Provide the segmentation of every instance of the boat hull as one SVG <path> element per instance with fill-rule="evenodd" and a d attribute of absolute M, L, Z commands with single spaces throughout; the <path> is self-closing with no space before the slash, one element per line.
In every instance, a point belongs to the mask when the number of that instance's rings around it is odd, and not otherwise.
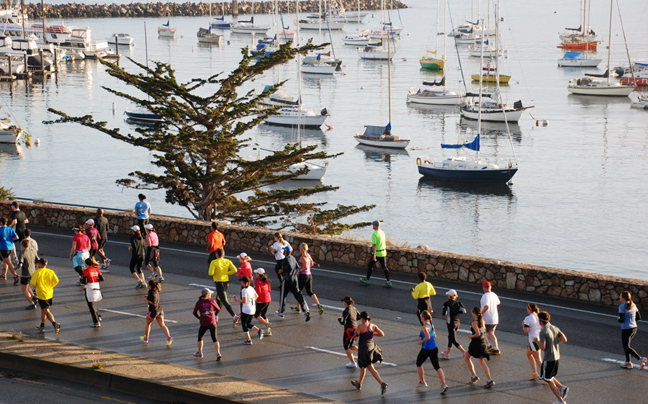
<path fill-rule="evenodd" d="M 290 166 L 290 171 L 294 173 L 304 168 L 305 165 L 309 169 L 308 173 L 302 174 L 292 180 L 312 180 L 321 181 L 327 170 L 327 166 L 321 166 L 309 163 L 298 163 Z"/>
<path fill-rule="evenodd" d="M 159 115 L 153 114 L 149 112 L 126 111 L 125 113 L 129 119 L 135 121 L 152 123 L 156 123 L 161 121 L 162 119 Z"/>
<path fill-rule="evenodd" d="M 466 98 L 452 91 L 446 91 L 442 90 L 434 91 L 427 91 L 421 92 L 417 90 L 410 90 L 407 96 L 407 102 L 410 103 L 432 105 L 455 105 L 459 104 L 465 100 Z"/>
<path fill-rule="evenodd" d="M 609 86 L 588 86 L 568 85 L 568 91 L 573 94 L 578 95 L 603 96 L 611 96 L 626 97 L 634 90 L 634 86 L 617 85 Z"/>
<path fill-rule="evenodd" d="M 422 69 L 429 70 L 443 70 L 444 68 L 444 60 L 422 58 L 419 62 Z"/>
<path fill-rule="evenodd" d="M 451 181 L 490 183 L 506 183 L 510 181 L 517 171 L 517 168 L 498 168 L 474 169 L 450 168 L 439 167 L 432 164 L 420 164 L 418 168 L 419 173 L 424 176 L 438 180 Z"/>
<path fill-rule="evenodd" d="M 491 110 L 482 108 L 481 115 L 481 121 L 498 122 L 518 122 L 522 114 L 526 108 L 513 108 L 505 110 L 499 109 L 493 109 Z M 478 108 L 474 110 L 466 107 L 462 107 L 460 112 L 462 117 L 473 120 L 478 120 L 480 115 Z"/>
<path fill-rule="evenodd" d="M 299 118 L 295 115 L 274 115 L 267 118 L 265 122 L 268 124 L 272 125 L 290 127 L 297 127 L 298 125 L 304 128 L 311 129 L 316 129 L 321 127 L 324 123 L 328 117 L 327 115 L 313 116 L 303 116 Z"/>
<path fill-rule="evenodd" d="M 648 77 L 638 77 L 624 76 L 620 78 L 620 83 L 624 85 L 634 85 L 632 84 L 639 86 L 648 86 Z"/>
<path fill-rule="evenodd" d="M 558 67 L 597 67 L 601 63 L 602 59 L 558 59 Z"/>
<path fill-rule="evenodd" d="M 7 128 L 5 129 L 0 129 L 0 143 L 7 144 L 16 144 L 22 135 L 23 134 L 23 130 L 19 128 Z"/>
<path fill-rule="evenodd" d="M 591 51 L 596 51 L 598 42 L 596 40 L 591 42 L 564 42 L 560 45 L 556 47 L 567 50 Z"/>
<path fill-rule="evenodd" d="M 482 76 L 482 82 L 487 83 L 497 83 L 497 76 L 494 74 L 487 76 Z M 508 84 L 511 78 L 512 77 L 508 75 L 499 75 L 499 83 L 502 84 Z M 472 81 L 477 82 L 481 81 L 480 80 L 480 76 L 476 74 L 472 74 L 471 77 Z"/>
<path fill-rule="evenodd" d="M 410 139 L 405 139 L 389 141 L 386 140 L 372 139 L 356 135 L 355 138 L 360 144 L 376 147 L 387 148 L 400 149 L 404 149 L 410 144 Z"/>

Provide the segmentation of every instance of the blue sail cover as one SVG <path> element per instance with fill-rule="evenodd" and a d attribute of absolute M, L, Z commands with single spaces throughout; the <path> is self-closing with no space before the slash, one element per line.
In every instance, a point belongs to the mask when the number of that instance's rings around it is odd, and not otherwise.
<path fill-rule="evenodd" d="M 166 24 L 161 24 L 164 26 L 169 27 L 169 21 L 168 19 Z"/>
<path fill-rule="evenodd" d="M 457 144 L 441 144 L 441 148 L 458 149 L 464 147 L 465 147 L 474 151 L 480 151 L 480 136 L 478 133 L 477 135 L 473 141 L 469 143 Z"/>
<path fill-rule="evenodd" d="M 584 57 L 583 53 L 579 52 L 566 52 L 564 56 L 564 59 L 580 59 L 584 58 Z"/>
<path fill-rule="evenodd" d="M 392 131 L 390 130 L 392 129 L 391 122 L 389 122 L 386 127 L 387 132 L 388 131 Z"/>

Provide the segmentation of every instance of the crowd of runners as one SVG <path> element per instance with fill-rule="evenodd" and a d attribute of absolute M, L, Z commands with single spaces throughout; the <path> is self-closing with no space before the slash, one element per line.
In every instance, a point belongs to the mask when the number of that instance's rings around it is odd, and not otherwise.
<path fill-rule="evenodd" d="M 264 268 L 253 268 L 250 257 L 244 252 L 237 255 L 239 267 L 225 257 L 226 238 L 213 222 L 207 240 L 207 274 L 213 278 L 215 291 L 204 287 L 192 313 L 199 321 L 197 358 L 203 358 L 203 338 L 208 330 L 216 351 L 216 362 L 222 359 L 216 329 L 222 308 L 231 316 L 233 328 L 242 327 L 245 345 L 252 345 L 251 330 L 260 340 L 272 334 L 272 324 L 268 317 L 271 300 L 271 282 Z M 440 380 L 442 395 L 449 389 L 438 357 L 449 360 L 454 347 L 463 355 L 472 385 L 479 381 L 472 359 L 478 360 L 486 379 L 485 388 L 491 388 L 496 384 L 487 363 L 492 356 L 502 355 L 495 332 L 499 323 L 498 308 L 500 301 L 490 282 L 484 282 L 480 304 L 469 311 L 471 318 L 468 348 L 464 348 L 457 338 L 461 315 L 468 313 L 455 290 L 449 290 L 440 315 L 447 326 L 448 336 L 446 348 L 440 352 L 432 316 L 431 297 L 437 294 L 424 273 L 418 273 L 418 285 L 410 290 L 416 303 L 416 315 L 421 327 L 419 334 L 420 351 L 415 361 L 419 378 L 417 390 L 428 389 L 423 365 L 429 359 Z M 8 271 L 13 275 L 14 286 L 19 284 L 27 303 L 25 310 L 41 309 L 41 322 L 35 326 L 38 331 L 44 332 L 46 320 L 51 323 L 57 335 L 62 329 L 50 309 L 53 304 L 53 292 L 59 281 L 55 272 L 47 267 L 48 261 L 38 255 L 38 245 L 27 226 L 29 221 L 16 202 L 12 202 L 10 219 L 0 217 L 0 254 L 3 266 L 0 280 L 7 280 Z M 141 193 L 135 207 L 137 224 L 131 226 L 129 270 L 136 281 L 135 289 L 149 288 L 144 299 L 148 306 L 143 342 L 148 344 L 151 324 L 155 321 L 165 334 L 167 347 L 174 341 L 165 323 L 160 294 L 164 280 L 160 266 L 159 237 L 150 221 L 151 207 Z M 98 209 L 95 217 L 75 226 L 69 257 L 78 276 L 78 286 L 82 286 L 94 327 L 101 327 L 101 316 L 95 304 L 102 299 L 100 284 L 111 263 L 104 250 L 109 235 L 109 223 L 102 209 Z M 522 326 L 529 338 L 526 353 L 531 369 L 530 380 L 540 380 L 549 387 L 557 399 L 556 403 L 565 403 L 570 389 L 556 379 L 560 360 L 560 344 L 567 342 L 567 336 L 551 322 L 551 315 L 530 302 Z M 280 300 L 274 316 L 283 319 L 289 292 L 298 303 L 291 310 L 296 313 L 303 313 L 306 322 L 311 320 L 311 312 L 302 292 L 312 299 L 319 315 L 324 314 L 324 309 L 313 289 L 312 267 L 316 265 L 305 242 L 299 245 L 298 260 L 292 246 L 277 232 L 269 249 L 276 261 L 275 274 L 280 286 Z M 362 389 L 367 369 L 380 385 L 381 393 L 386 394 L 388 386 L 373 365 L 383 360 L 382 352 L 373 337 L 385 337 L 384 332 L 372 322 L 368 311 L 358 312 L 350 295 L 342 299 L 344 310 L 338 321 L 343 327 L 343 348 L 349 360 L 347 368 L 360 368 L 359 378 L 350 382 L 357 389 Z M 622 367 L 633 369 L 632 357 L 637 359 L 642 370 L 648 361 L 631 347 L 640 315 L 630 293 L 625 291 L 621 294 L 618 313 L 625 359 Z M 392 288 L 387 265 L 386 237 L 378 221 L 373 221 L 371 256 L 366 276 L 359 279 L 362 285 L 369 285 L 374 265 L 380 264 L 385 276 L 384 288 Z M 231 275 L 237 276 L 241 289 L 231 296 L 238 307 L 232 307 L 227 294 Z M 149 273 L 148 281 L 144 274 L 145 268 Z"/>

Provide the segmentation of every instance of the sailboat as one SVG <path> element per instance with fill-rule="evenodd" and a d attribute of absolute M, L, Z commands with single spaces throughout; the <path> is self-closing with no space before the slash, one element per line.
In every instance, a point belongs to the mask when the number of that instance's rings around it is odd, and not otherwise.
<path fill-rule="evenodd" d="M 198 40 L 199 43 L 214 44 L 220 45 L 222 39 L 222 35 L 217 34 L 212 31 L 212 15 L 211 0 L 210 0 L 209 5 L 209 18 L 210 16 L 208 28 L 200 28 L 197 34 Z"/>
<path fill-rule="evenodd" d="M 480 75 L 471 75 L 472 79 L 479 82 L 480 90 L 478 94 L 467 94 L 469 98 L 467 102 L 462 104 L 460 108 L 460 112 L 461 116 L 468 119 L 489 121 L 492 122 L 518 122 L 522 114 L 526 109 L 533 108 L 533 105 L 524 105 L 521 100 L 514 102 L 512 107 L 503 103 L 500 88 L 500 84 L 509 80 L 502 80 L 498 69 L 499 59 L 499 53 L 496 52 L 495 63 L 495 68 L 490 66 L 491 59 L 488 60 L 488 66 L 484 69 L 483 64 L 483 57 L 481 58 L 480 65 L 482 71 L 486 69 L 487 73 Z M 484 100 L 482 88 L 483 82 L 494 82 L 497 89 Z M 500 33 L 500 7 L 498 1 L 496 12 L 496 19 L 495 23 L 496 33 L 496 48 L 499 44 L 498 40 Z M 491 77 L 491 72 L 494 73 Z"/>
<path fill-rule="evenodd" d="M 232 33 L 243 34 L 248 34 L 265 33 L 272 27 L 264 25 L 258 25 L 254 23 L 254 15 L 249 20 L 239 20 L 230 27 Z M 252 13 L 254 14 L 254 2 L 252 2 Z"/>
<path fill-rule="evenodd" d="M 558 67 L 596 67 L 602 62 L 602 58 L 593 58 L 587 57 L 583 52 L 579 52 L 567 51 L 561 59 L 558 59 L 557 63 Z"/>
<path fill-rule="evenodd" d="M 596 39 L 596 35 L 593 30 L 589 28 L 588 19 L 588 12 L 590 11 L 591 3 L 588 8 L 587 0 L 583 0 L 582 4 L 583 18 L 581 25 L 577 28 L 566 28 L 559 36 L 561 43 L 558 47 L 566 50 L 589 51 L 596 51 L 598 42 Z"/>
<path fill-rule="evenodd" d="M 388 95 L 389 121 L 386 126 L 365 125 L 362 132 L 355 135 L 354 137 L 358 143 L 369 146 L 399 149 L 404 149 L 410 144 L 410 138 L 402 139 L 397 136 L 392 135 L 392 128 L 391 117 L 392 113 L 391 108 L 391 57 L 388 57 Z M 389 39 L 387 47 L 389 54 L 391 49 L 391 48 Z"/>
<path fill-rule="evenodd" d="M 424 160 L 419 157 L 416 161 L 419 173 L 424 176 L 439 180 L 461 181 L 470 182 L 508 183 L 518 170 L 518 165 L 516 160 L 509 160 L 508 163 L 490 163 L 481 161 L 480 151 L 481 147 L 480 141 L 482 114 L 481 113 L 483 102 L 483 87 L 481 81 L 480 86 L 478 109 L 478 129 L 477 134 L 472 141 L 459 144 L 441 144 L 442 148 L 459 150 L 465 148 L 476 152 L 476 156 L 473 159 L 466 156 L 457 156 L 438 161 L 435 161 L 431 156 Z M 510 132 L 507 124 L 507 132 L 510 140 Z M 483 58 L 481 58 L 481 63 L 483 66 Z"/>
<path fill-rule="evenodd" d="M 123 113 L 127 116 L 127 121 L 140 124 L 156 124 L 162 122 L 162 116 L 156 114 L 145 107 L 139 106 L 135 110 L 131 111 L 127 110 Z M 144 21 L 145 54 L 146 58 L 146 66 L 148 70 L 148 47 L 146 21 Z"/>
<path fill-rule="evenodd" d="M 330 51 L 319 53 L 315 56 L 306 56 L 300 66 L 302 73 L 313 74 L 323 74 L 332 75 L 336 71 L 341 70 L 341 66 L 342 60 L 336 58 L 333 47 L 329 22 L 320 20 L 319 23 L 319 42 L 322 43 L 322 23 L 324 22 L 328 25 L 326 26 L 330 40 Z M 320 15 L 322 11 L 321 6 L 321 1 L 319 3 Z"/>
<path fill-rule="evenodd" d="M 346 35 L 342 37 L 342 40 L 345 45 L 360 46 L 365 46 L 369 44 L 368 30 L 361 31 L 360 23 L 361 23 L 360 5 L 360 1 L 358 0 L 358 10 L 357 17 L 358 31 L 357 35 Z"/>
<path fill-rule="evenodd" d="M 610 81 L 610 59 L 611 49 L 612 27 L 613 0 L 610 0 L 610 8 L 609 31 L 608 47 L 607 68 L 606 72 L 601 75 L 585 73 L 585 78 L 571 79 L 568 85 L 568 91 L 573 94 L 578 95 L 615 96 L 621 96 L 626 97 L 635 90 L 636 84 L 622 84 L 619 82 L 614 82 Z"/>
<path fill-rule="evenodd" d="M 177 29 L 175 28 L 171 28 L 170 26 L 170 22 L 171 21 L 167 20 L 166 24 L 162 24 L 162 26 L 158 27 L 158 36 L 161 38 L 170 38 L 175 39 L 176 37 Z"/>
<path fill-rule="evenodd" d="M 437 0 L 437 12 L 435 30 L 435 50 L 433 51 L 427 50 L 426 54 L 419 61 L 421 68 L 427 70 L 442 71 L 444 70 L 445 56 L 445 45 L 444 48 L 444 55 L 440 58 L 438 58 L 438 36 L 440 35 L 439 30 L 439 13 L 440 5 L 439 0 Z M 447 1 L 444 1 L 444 32 L 445 30 L 445 24 L 447 12 Z M 445 34 L 444 36 L 444 44 L 445 42 Z"/>
<path fill-rule="evenodd" d="M 222 8 L 222 15 L 214 18 L 215 21 L 211 22 L 211 28 L 222 29 L 230 29 L 232 25 L 232 21 L 225 21 L 225 2 L 221 2 Z"/>
<path fill-rule="evenodd" d="M 451 90 L 448 90 L 446 86 L 445 67 L 445 55 L 442 59 L 443 65 L 442 71 L 444 75 L 442 79 L 438 82 L 437 81 L 429 82 L 423 81 L 424 88 L 417 88 L 413 87 L 408 90 L 407 101 L 409 103 L 436 105 L 456 105 L 464 101 L 465 97 Z M 447 0 L 444 0 L 444 12 L 447 16 Z M 446 38 L 444 35 L 444 56 L 446 53 Z M 444 32 L 446 29 L 446 19 L 444 15 Z"/>
<path fill-rule="evenodd" d="M 24 133 L 23 129 L 19 126 L 15 124 L 11 118 L 8 117 L 4 118 L 0 118 L 0 143 L 16 144 L 20 139 Z"/>

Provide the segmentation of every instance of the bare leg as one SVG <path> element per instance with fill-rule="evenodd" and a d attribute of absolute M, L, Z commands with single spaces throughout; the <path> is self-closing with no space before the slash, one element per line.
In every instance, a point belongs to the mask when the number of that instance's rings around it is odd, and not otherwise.
<path fill-rule="evenodd" d="M 551 390 L 558 399 L 559 401 L 563 401 L 562 395 L 561 393 L 563 386 L 556 378 L 553 378 L 552 380 L 548 382 L 548 384 Z"/>
<path fill-rule="evenodd" d="M 499 349 L 497 337 L 495 335 L 495 330 L 493 330 L 487 333 L 492 343 L 493 348 L 498 349 Z"/>
<path fill-rule="evenodd" d="M 214 342 L 214 346 L 217 352 L 217 354 L 220 354 L 220 345 L 219 341 L 215 341 L 217 342 Z"/>
<path fill-rule="evenodd" d="M 145 333 L 145 339 L 148 339 L 150 334 L 150 328 L 151 324 L 153 321 L 154 320 L 147 316 L 146 318 Z"/>
<path fill-rule="evenodd" d="M 361 368 L 359 377 L 358 382 L 361 386 L 362 384 L 366 374 L 366 368 Z"/>
<path fill-rule="evenodd" d="M 151 264 L 147 264 L 146 267 L 149 271 L 152 276 L 154 274 L 154 270 Z"/>
<path fill-rule="evenodd" d="M 55 320 L 52 314 L 49 310 L 49 308 L 44 308 L 46 309 L 41 309 L 41 324 L 44 324 L 46 317 L 53 325 L 55 322 Z"/>
<path fill-rule="evenodd" d="M 157 266 L 155 268 L 157 273 L 161 279 L 163 277 L 162 274 L 162 272 L 161 267 Z"/>
<path fill-rule="evenodd" d="M 440 379 L 442 385 L 444 385 L 446 384 L 445 375 L 443 369 L 442 370 L 441 368 L 437 370 L 437 373 Z"/>
<path fill-rule="evenodd" d="M 383 383 L 383 382 L 379 374 L 375 369 L 372 363 L 367 368 L 369 371 L 378 382 L 381 386 Z"/>
<path fill-rule="evenodd" d="M 256 319 L 264 325 L 267 325 L 268 324 L 268 320 L 260 316 L 256 317 Z"/>
<path fill-rule="evenodd" d="M 347 356 L 351 362 L 355 362 L 352 351 L 353 352 L 354 352 L 353 349 L 355 347 L 353 347 L 350 349 L 345 350 L 345 352 L 347 355 Z M 357 348 L 356 347 L 355 352 L 357 352 Z"/>
<path fill-rule="evenodd" d="M 490 371 L 486 363 L 486 359 L 482 357 L 480 358 L 479 359 L 480 363 L 486 375 L 488 380 L 492 380 L 491 376 Z"/>
<path fill-rule="evenodd" d="M 101 262 L 104 263 L 105 263 L 106 258 L 107 258 L 103 250 L 103 248 L 97 250 L 97 253 L 101 259 Z"/>
<path fill-rule="evenodd" d="M 420 384 L 424 384 L 425 382 L 424 370 L 422 366 L 418 366 L 417 369 L 419 377 L 419 382 Z"/>
<path fill-rule="evenodd" d="M 169 337 L 170 339 L 170 334 L 167 326 L 165 325 L 163 316 L 158 316 L 157 315 L 156 320 L 159 326 L 163 331 L 165 334 L 168 340 Z"/>
<path fill-rule="evenodd" d="M 30 285 L 22 285 L 22 291 L 25 297 L 29 303 L 29 305 L 34 305 L 33 301 L 33 297 L 34 295 L 32 289 L 28 286 Z"/>
<path fill-rule="evenodd" d="M 474 377 L 476 376 L 476 372 L 475 371 L 474 366 L 471 360 L 472 357 L 468 352 L 465 356 L 465 361 L 469 371 L 472 374 L 470 375 Z"/>
<path fill-rule="evenodd" d="M 198 351 L 201 355 L 202 354 L 203 348 L 203 341 L 201 340 L 199 341 L 198 342 Z"/>
<path fill-rule="evenodd" d="M 313 294 L 312 296 L 311 294 L 311 297 L 314 303 L 318 306 L 320 305 L 320 303 L 316 295 L 317 294 Z"/>

